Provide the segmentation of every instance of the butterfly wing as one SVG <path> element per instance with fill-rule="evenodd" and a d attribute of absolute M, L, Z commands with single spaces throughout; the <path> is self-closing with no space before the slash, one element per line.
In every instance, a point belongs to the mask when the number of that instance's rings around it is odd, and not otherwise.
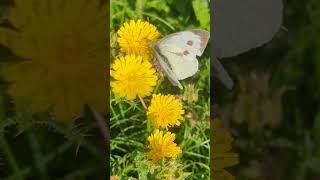
<path fill-rule="evenodd" d="M 240 1 L 236 0 L 217 0 L 211 2 L 211 18 L 213 23 L 211 29 L 212 37 L 212 44 L 213 60 L 211 64 L 213 76 L 218 78 L 227 88 L 231 89 L 233 85 L 233 81 L 232 80 L 218 59 L 235 56 L 251 49 L 261 46 L 271 40 L 276 32 L 279 30 L 282 22 L 282 15 L 283 7 L 282 0 L 244 0 Z"/>
<path fill-rule="evenodd" d="M 210 4 L 213 9 L 211 18 L 213 21 L 211 29 L 214 36 L 212 38 L 214 49 L 214 55 L 218 58 L 231 57 L 247 51 L 253 48 L 261 46 L 271 40 L 276 32 L 280 29 L 282 22 L 282 15 L 283 7 L 282 0 L 217 0 Z"/>
<path fill-rule="evenodd" d="M 165 45 L 161 46 L 161 52 L 166 58 L 170 68 L 175 75 L 178 80 L 182 80 L 192 76 L 193 75 L 198 71 L 198 60 L 197 60 L 195 55 L 185 54 L 183 53 L 183 49 L 178 48 L 175 46 L 168 45 Z"/>
<path fill-rule="evenodd" d="M 163 55 L 161 51 L 157 45 L 155 45 L 153 46 L 154 54 L 155 55 L 157 60 L 158 60 L 161 67 L 164 72 L 167 76 L 167 77 L 174 86 L 178 86 L 180 89 L 184 89 L 183 88 L 176 75 L 172 70 L 171 66 L 170 68 L 170 63 L 168 62 L 167 57 Z"/>
<path fill-rule="evenodd" d="M 166 37 L 159 41 L 160 42 L 156 45 L 160 51 L 159 53 L 163 55 L 166 59 L 169 67 L 175 75 L 178 80 L 182 80 L 192 76 L 197 72 L 198 68 L 198 61 L 196 56 L 201 56 L 208 42 L 210 34 L 206 31 L 196 29 L 198 30 L 193 30 L 180 32 L 172 34 Z"/>
<path fill-rule="evenodd" d="M 199 29 L 194 29 L 192 30 L 179 32 L 171 34 L 165 37 L 159 41 L 157 45 L 160 47 L 164 45 L 173 46 L 180 49 L 182 51 L 187 50 L 190 54 L 198 56 L 201 56 L 205 49 L 207 45 L 210 35 L 211 34 L 207 31 Z"/>

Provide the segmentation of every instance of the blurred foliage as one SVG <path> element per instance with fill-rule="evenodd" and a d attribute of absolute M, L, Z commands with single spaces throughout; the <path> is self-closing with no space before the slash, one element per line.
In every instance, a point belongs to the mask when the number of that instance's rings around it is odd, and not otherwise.
<path fill-rule="evenodd" d="M 236 86 L 233 91 L 228 91 L 219 84 L 214 84 L 216 105 L 213 110 L 220 115 L 225 125 L 235 137 L 235 152 L 239 152 L 240 162 L 232 172 L 239 180 L 254 179 L 264 179 L 281 180 L 285 179 L 306 180 L 313 180 L 320 179 L 319 129 L 320 95 L 319 87 L 320 71 L 319 60 L 320 40 L 319 22 L 320 16 L 320 1 L 314 0 L 307 0 L 303 1 L 294 0 L 285 2 L 283 26 L 289 31 L 281 29 L 270 43 L 234 58 L 224 59 L 224 63 L 236 82 Z"/>
<path fill-rule="evenodd" d="M 62 124 L 55 122 L 55 115 L 48 98 L 43 96 L 39 99 L 44 101 L 37 106 L 41 109 L 44 108 L 44 112 L 35 112 L 31 105 L 36 96 L 30 96 L 14 100 L 8 91 L 12 84 L 2 77 L 0 79 L 0 179 L 16 180 L 33 179 L 39 179 L 43 180 L 52 179 L 99 179 L 105 176 L 106 169 L 105 160 L 105 140 L 101 135 L 95 119 L 88 107 L 78 101 L 76 105 L 82 113 L 76 118 L 71 119 L 73 115 L 63 114 L 71 118 L 66 121 L 74 120 L 70 123 Z M 40 6 L 55 0 L 40 1 L 0 0 L 0 37 L 2 44 L 0 47 L 0 68 L 2 72 L 7 69 L 7 64 L 12 64 L 21 62 L 27 58 L 21 55 L 24 54 L 39 56 L 41 50 L 53 45 L 51 37 L 44 33 L 69 33 L 72 28 L 73 19 L 77 25 L 86 25 L 80 23 L 83 19 L 68 15 L 81 11 L 81 3 L 90 1 L 67 1 L 71 3 L 66 11 L 67 4 L 59 4 L 62 6 L 55 6 L 66 10 L 64 13 L 66 17 L 71 17 L 71 20 L 60 16 L 59 8 L 51 12 L 59 15 L 56 22 L 61 22 L 62 18 L 71 22 L 59 26 L 52 21 L 36 21 L 49 16 L 48 10 L 49 6 Z M 21 74 L 18 78 L 22 79 L 23 84 L 32 88 L 40 84 L 39 80 L 43 80 L 44 76 L 40 75 L 34 76 L 34 79 L 28 79 L 26 74 Z M 95 8 L 100 7 L 105 7 L 105 2 L 99 5 L 100 1 L 96 1 L 91 7 L 93 11 L 93 16 L 86 16 L 88 22 L 92 22 L 89 18 L 96 18 L 95 13 L 98 13 Z M 83 41 L 77 41 L 78 44 L 66 42 L 55 39 L 61 43 L 59 47 L 67 47 L 77 49 Z M 49 59 L 56 57 L 54 53 L 48 56 L 42 51 L 42 55 L 41 64 L 48 63 Z M 36 48 L 32 40 L 45 41 L 47 45 Z M 36 71 L 37 67 L 30 66 L 27 68 L 22 68 L 21 73 Z M 89 39 L 93 38 L 94 31 L 90 34 L 79 27 L 77 30 L 81 33 L 87 33 Z M 103 49 L 99 49 L 99 53 L 105 57 L 106 49 L 103 42 Z M 13 34 L 18 36 L 25 33 L 23 38 L 14 38 Z M 9 47 L 7 43 L 13 41 L 14 47 Z M 100 77 L 105 74 L 105 70 L 100 65 L 99 67 L 103 72 Z M 69 52 L 63 55 L 75 54 L 80 52 Z M 73 76 L 72 67 L 67 74 Z M 63 85 L 61 86 L 56 84 L 57 89 L 63 89 Z M 18 90 L 22 91 L 28 88 L 23 86 Z M 24 20 L 31 17 L 32 23 Z M 19 5 L 21 9 L 17 8 L 13 10 L 15 5 Z M 21 29 L 20 25 L 27 29 L 22 32 Z M 50 85 L 55 84 L 49 81 L 45 84 Z M 16 17 L 9 16 L 13 11 Z M 100 97 L 99 101 L 103 102 L 104 97 Z M 72 2 L 75 3 L 80 6 L 72 6 Z M 86 77 L 88 72 L 82 70 Z M 79 92 L 78 86 L 73 90 Z M 46 93 L 48 89 L 40 89 Z M 17 24 L 12 23 L 12 19 L 14 19 Z M 55 31 L 57 27 L 62 31 Z M 45 29 L 51 26 L 51 30 Z M 90 86 L 90 90 L 96 87 Z M 100 42 L 107 39 L 100 39 Z M 82 98 L 80 95 L 75 98 Z M 65 64 L 60 62 L 60 66 Z M 94 73 L 98 70 L 94 68 Z M 19 27 L 13 27 L 15 24 Z M 53 69 L 50 65 L 48 68 Z"/>

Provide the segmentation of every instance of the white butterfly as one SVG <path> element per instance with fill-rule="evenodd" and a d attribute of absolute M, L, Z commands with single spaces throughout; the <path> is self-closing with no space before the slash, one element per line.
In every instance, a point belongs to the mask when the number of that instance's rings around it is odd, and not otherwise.
<path fill-rule="evenodd" d="M 179 81 L 192 76 L 198 71 L 198 61 L 196 56 L 201 56 L 207 45 L 210 35 L 210 33 L 204 30 L 196 29 L 184 31 L 171 34 L 163 38 L 157 43 L 152 45 L 152 49 L 154 50 L 154 54 L 164 72 L 173 85 L 177 86 L 181 89 L 184 89 Z"/>
<path fill-rule="evenodd" d="M 271 40 L 281 27 L 283 15 L 283 4 L 282 0 L 218 0 L 214 1 L 211 1 L 210 8 L 211 6 L 211 32 L 215 37 L 211 39 L 213 60 L 211 64 L 212 75 L 216 77 L 223 82 L 223 83 L 227 88 L 232 89 L 234 83 L 227 72 L 218 60 L 219 59 L 236 56 L 242 53 L 249 51 L 250 49 L 260 47 Z"/>

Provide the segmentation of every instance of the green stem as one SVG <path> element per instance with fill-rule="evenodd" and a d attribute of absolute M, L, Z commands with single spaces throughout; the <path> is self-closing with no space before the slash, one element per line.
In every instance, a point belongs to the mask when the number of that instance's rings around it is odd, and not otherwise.
<path fill-rule="evenodd" d="M 147 111 L 147 107 L 142 97 L 138 95 L 140 101 L 145 111 Z"/>
<path fill-rule="evenodd" d="M 154 90 L 153 94 L 156 94 L 158 91 L 161 84 L 164 79 L 163 77 L 161 78 L 160 78 Z"/>
<path fill-rule="evenodd" d="M 8 143 L 6 137 L 5 139 L 4 135 L 0 135 L 0 145 L 1 149 L 5 156 L 7 160 L 11 170 L 13 173 L 18 175 L 17 178 L 19 180 L 24 180 L 23 176 L 20 174 L 20 170 L 14 156 Z"/>

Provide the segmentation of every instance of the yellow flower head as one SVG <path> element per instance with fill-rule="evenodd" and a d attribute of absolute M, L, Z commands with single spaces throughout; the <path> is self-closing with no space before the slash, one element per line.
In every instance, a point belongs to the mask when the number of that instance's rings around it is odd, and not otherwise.
<path fill-rule="evenodd" d="M 157 95 L 153 95 L 150 106 L 149 105 L 147 113 L 148 119 L 151 123 L 151 124 L 157 128 L 165 128 L 176 125 L 180 126 L 180 121 L 184 120 L 182 116 L 184 113 L 183 107 L 181 103 L 176 97 L 172 95 L 168 95 L 156 94 Z"/>
<path fill-rule="evenodd" d="M 233 138 L 229 132 L 221 130 L 221 122 L 219 118 L 214 118 L 210 125 L 211 125 L 211 158 L 212 166 L 211 171 L 213 179 L 220 180 L 233 180 L 235 179 L 225 168 L 231 167 L 239 163 L 238 154 L 231 152 L 230 151 L 232 147 Z"/>
<path fill-rule="evenodd" d="M 9 65 L 2 69 L 2 74 L 7 82 L 11 82 L 7 92 L 13 97 L 16 104 L 26 97 L 31 98 L 31 104 L 33 112 L 42 112 L 47 110 L 52 107 L 57 120 L 62 121 L 70 121 L 82 116 L 84 112 L 84 105 L 88 104 L 93 107 L 98 111 L 105 112 L 106 107 L 106 103 L 104 98 L 106 94 L 105 87 L 106 83 L 106 53 L 107 49 L 105 45 L 108 41 L 108 35 L 106 35 L 106 28 L 108 24 L 108 10 L 105 4 L 101 4 L 101 0 L 69 0 L 65 1 L 57 0 L 15 0 L 10 10 L 8 19 L 13 28 L 0 27 L 0 44 L 8 48 L 17 56 L 23 60 Z"/>
<path fill-rule="evenodd" d="M 156 41 L 160 36 L 160 34 L 155 26 L 145 21 L 140 20 L 134 21 L 135 20 L 131 20 L 128 22 L 124 23 L 122 27 L 118 30 L 117 35 L 118 33 L 118 42 L 122 52 L 126 53 L 127 54 L 133 54 L 142 56 L 147 59 L 150 59 L 152 56 L 152 51 L 150 48 L 149 42 L 152 41 Z"/>
<path fill-rule="evenodd" d="M 152 66 L 151 62 L 146 61 L 140 56 L 130 55 L 126 55 L 126 56 L 116 59 L 112 66 L 110 74 L 115 80 L 111 82 L 112 91 L 116 94 L 122 97 L 126 97 L 128 100 L 132 100 L 139 96 L 144 97 L 150 95 L 157 81 L 157 76 L 155 75 L 156 71 Z"/>
<path fill-rule="evenodd" d="M 157 161 L 165 157 L 176 158 L 182 152 L 180 148 L 174 142 L 175 138 L 175 134 L 170 132 L 168 132 L 164 133 L 163 131 L 155 130 L 153 134 L 148 137 L 149 144 L 148 148 L 151 150 L 147 153 L 147 157 L 153 160 L 153 161 Z"/>

